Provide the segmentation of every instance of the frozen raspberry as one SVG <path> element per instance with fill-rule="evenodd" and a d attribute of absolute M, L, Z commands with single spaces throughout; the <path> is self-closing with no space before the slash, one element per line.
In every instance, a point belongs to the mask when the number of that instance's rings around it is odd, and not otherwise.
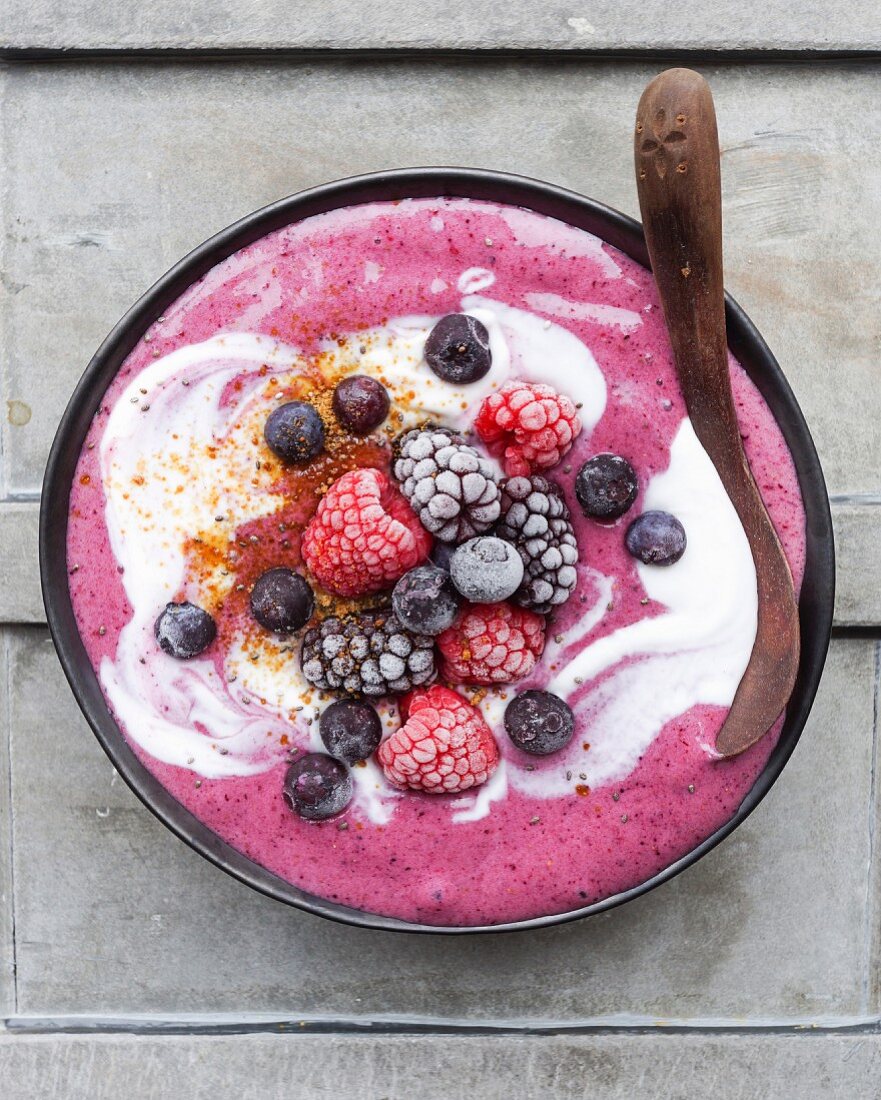
<path fill-rule="evenodd" d="M 438 645 L 444 660 L 442 671 L 443 678 L 455 683 L 489 685 L 515 682 L 528 675 L 533 669 L 544 648 L 545 618 L 534 612 L 505 603 L 473 605 L 462 611 L 453 624 L 438 639 Z"/>
<path fill-rule="evenodd" d="M 358 469 L 347 472 L 331 485 L 304 533 L 302 541 L 303 559 L 316 580 L 329 591 L 342 596 L 359 596 L 391 587 L 402 575 L 428 557 L 432 546 L 432 538 L 423 528 L 405 499 L 390 483 L 383 473 L 374 469 Z"/>
<path fill-rule="evenodd" d="M 573 400 L 545 384 L 516 381 L 507 384 L 484 400 L 473 425 L 479 436 L 501 460 L 508 477 L 523 476 L 555 466 L 570 449 L 574 440 L 582 428 Z"/>
<path fill-rule="evenodd" d="M 480 712 L 454 690 L 435 684 L 427 690 L 414 692 L 403 700 L 402 709 L 406 722 L 379 747 L 377 757 L 388 780 L 396 787 L 436 794 L 461 792 L 485 783 L 498 765 L 499 751 L 491 731 Z"/>

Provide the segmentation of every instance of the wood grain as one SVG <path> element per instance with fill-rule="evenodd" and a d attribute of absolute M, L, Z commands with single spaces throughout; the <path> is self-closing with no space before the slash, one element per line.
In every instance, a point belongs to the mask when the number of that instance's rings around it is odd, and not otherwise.
<path fill-rule="evenodd" d="M 720 156 L 715 111 L 709 86 L 704 78 L 692 70 L 678 68 L 665 71 L 648 85 L 638 105 L 634 142 L 637 187 L 650 258 L 660 294 L 685 402 L 695 431 L 714 464 L 745 529 L 754 558 L 758 587 L 758 627 L 751 657 L 717 741 L 716 750 L 725 757 L 738 754 L 760 739 L 776 721 L 790 697 L 798 669 L 800 645 L 798 613 L 789 567 L 750 470 L 742 445 L 730 384 L 724 309 Z"/>

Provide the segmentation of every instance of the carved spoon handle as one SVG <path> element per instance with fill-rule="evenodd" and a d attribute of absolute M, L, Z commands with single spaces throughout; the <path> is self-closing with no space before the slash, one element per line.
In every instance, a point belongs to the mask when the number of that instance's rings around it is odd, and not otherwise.
<path fill-rule="evenodd" d="M 759 603 L 757 636 L 752 655 L 715 746 L 722 755 L 735 755 L 763 736 L 785 707 L 794 685 L 799 656 L 799 623 L 791 575 L 778 539 L 755 484 L 742 445 L 730 384 L 725 323 L 722 260 L 720 159 L 715 112 L 709 86 L 698 73 L 685 69 L 671 69 L 659 75 L 645 90 L 638 106 L 635 139 L 637 187 L 648 249 L 663 308 L 683 396 L 696 433 L 715 466 L 745 529 L 756 567 Z"/>

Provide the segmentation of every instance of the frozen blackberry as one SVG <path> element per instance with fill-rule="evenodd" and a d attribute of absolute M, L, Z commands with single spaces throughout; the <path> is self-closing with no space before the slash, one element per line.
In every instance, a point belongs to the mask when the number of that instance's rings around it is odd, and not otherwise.
<path fill-rule="evenodd" d="M 524 565 L 523 581 L 513 597 L 515 603 L 544 615 L 567 601 L 575 586 L 577 577 L 575 566 L 578 560 L 578 548 L 568 509 L 558 486 L 539 475 L 508 478 L 502 485 L 502 517 L 495 534 L 516 546 Z"/>
<path fill-rule="evenodd" d="M 328 617 L 305 634 L 301 650 L 301 665 L 305 678 L 322 692 L 374 697 L 405 693 L 434 679 L 435 669 L 433 638 L 407 631 L 390 609 L 338 617 Z"/>
<path fill-rule="evenodd" d="M 425 529 L 442 542 L 460 542 L 489 530 L 500 516 L 500 494 L 493 466 L 457 434 L 447 429 L 427 428 L 411 430 L 398 441 L 394 475 Z"/>

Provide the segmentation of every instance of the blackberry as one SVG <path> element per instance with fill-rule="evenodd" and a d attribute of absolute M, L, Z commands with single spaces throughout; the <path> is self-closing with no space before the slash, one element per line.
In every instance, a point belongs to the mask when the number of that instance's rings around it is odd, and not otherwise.
<path fill-rule="evenodd" d="M 495 534 L 516 546 L 524 565 L 524 579 L 513 597 L 515 603 L 544 615 L 566 601 L 574 589 L 577 579 L 575 566 L 578 560 L 578 548 L 567 506 L 557 485 L 538 475 L 508 478 L 502 485 L 502 517 Z"/>
<path fill-rule="evenodd" d="M 447 429 L 429 427 L 408 432 L 398 440 L 394 465 L 394 475 L 425 529 L 442 542 L 460 542 L 489 530 L 500 516 L 500 494 L 493 465 L 457 434 Z"/>
<path fill-rule="evenodd" d="M 403 694 L 434 679 L 435 669 L 433 639 L 405 629 L 391 610 L 379 610 L 339 617 L 328 617 L 305 634 L 301 650 L 301 665 L 305 678 L 321 691 L 358 696 L 380 697 L 391 694 Z"/>

